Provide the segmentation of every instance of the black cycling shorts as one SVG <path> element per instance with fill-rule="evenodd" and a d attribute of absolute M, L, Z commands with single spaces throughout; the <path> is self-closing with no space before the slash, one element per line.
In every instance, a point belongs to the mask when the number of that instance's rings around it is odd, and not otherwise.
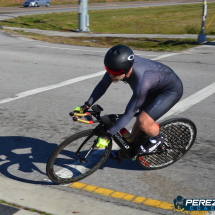
<path fill-rule="evenodd" d="M 179 101 L 183 94 L 183 86 L 181 81 L 177 75 L 176 74 L 170 84 L 163 89 L 158 93 L 148 93 L 144 102 L 144 103 L 139 110 L 144 111 L 155 121 L 157 120 L 170 110 L 175 104 Z"/>

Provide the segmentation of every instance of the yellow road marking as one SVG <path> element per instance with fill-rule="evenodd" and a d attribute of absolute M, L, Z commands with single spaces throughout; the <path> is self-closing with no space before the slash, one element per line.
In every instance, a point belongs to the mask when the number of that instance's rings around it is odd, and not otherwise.
<path fill-rule="evenodd" d="M 97 188 L 99 187 L 95 186 L 89 185 L 85 187 L 84 186 L 83 190 L 88 192 L 92 192 L 93 191 Z"/>
<path fill-rule="evenodd" d="M 74 183 L 68 187 L 72 187 L 77 189 L 81 189 L 85 187 L 86 185 L 87 187 L 87 184 L 76 182 Z"/>
<path fill-rule="evenodd" d="M 135 197 L 135 195 L 129 194 L 126 195 L 126 196 L 122 198 L 123 200 L 130 201 L 134 199 Z"/>
<path fill-rule="evenodd" d="M 208 211 L 193 211 L 189 214 L 192 215 L 204 215 L 208 213 Z"/>
<path fill-rule="evenodd" d="M 134 199 L 135 200 L 131 202 L 137 203 L 141 203 L 147 198 L 145 197 L 137 197 Z"/>
<path fill-rule="evenodd" d="M 173 210 L 175 205 L 167 202 L 161 201 L 154 199 L 147 198 L 142 196 L 137 196 L 127 193 L 117 191 L 99 187 L 98 186 L 90 185 L 78 182 L 72 183 L 74 184 L 69 185 L 69 187 L 77 189 L 81 189 L 81 190 L 89 192 L 106 196 L 113 198 L 120 199 L 127 201 L 131 201 L 131 202 L 145 205 L 162 209 L 167 210 Z M 181 213 L 193 215 L 204 215 L 209 211 L 193 211 L 189 212 L 185 211 L 186 212 L 181 212 Z"/>
<path fill-rule="evenodd" d="M 163 202 L 158 206 L 161 208 L 167 210 L 172 210 L 172 204 L 167 202 Z"/>
<path fill-rule="evenodd" d="M 148 199 L 148 198 L 142 203 L 145 205 L 151 206 L 154 207 L 159 207 L 159 204 L 160 206 L 162 202 L 154 199 Z M 173 204 L 172 205 L 173 207 Z"/>
<path fill-rule="evenodd" d="M 92 192 L 94 193 L 103 195 L 108 196 L 112 193 L 114 192 L 114 190 L 110 190 L 105 188 L 99 188 L 94 191 Z"/>
<path fill-rule="evenodd" d="M 117 191 L 113 193 L 110 197 L 121 199 L 127 195 L 127 193 L 124 193 L 122 192 Z"/>

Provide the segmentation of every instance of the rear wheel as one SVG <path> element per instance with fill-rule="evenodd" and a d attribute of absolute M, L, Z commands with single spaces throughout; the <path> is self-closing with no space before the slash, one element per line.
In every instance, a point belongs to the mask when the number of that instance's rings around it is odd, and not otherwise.
<path fill-rule="evenodd" d="M 51 155 L 47 163 L 46 172 L 50 180 L 58 184 L 72 183 L 73 182 L 78 181 L 88 176 L 94 172 L 103 165 L 109 156 L 112 148 L 112 142 L 110 142 L 108 146 L 102 149 L 95 148 L 89 155 L 86 160 L 85 164 L 81 163 L 79 157 L 77 157 L 75 153 L 86 138 L 92 135 L 90 139 L 86 142 L 80 152 L 80 155 L 83 159 L 86 154 L 93 144 L 95 139 L 97 139 L 97 136 L 93 134 L 93 130 L 88 130 L 81 132 L 71 136 L 61 143 L 54 151 Z"/>
<path fill-rule="evenodd" d="M 47 1 L 46 6 L 47 7 L 49 7 L 49 3 Z"/>
<path fill-rule="evenodd" d="M 164 149 L 165 148 L 167 149 L 163 152 L 159 154 L 152 154 L 141 156 L 138 155 L 136 159 L 137 162 L 142 168 L 150 170 L 163 168 L 168 166 L 174 163 L 187 153 L 192 146 L 195 140 L 197 131 L 195 125 L 191 120 L 183 118 L 178 118 L 174 119 L 171 119 L 161 123 L 160 126 L 160 130 L 162 134 L 163 134 L 165 138 L 165 144 L 170 147 L 166 147 L 164 143 L 159 147 Z"/>

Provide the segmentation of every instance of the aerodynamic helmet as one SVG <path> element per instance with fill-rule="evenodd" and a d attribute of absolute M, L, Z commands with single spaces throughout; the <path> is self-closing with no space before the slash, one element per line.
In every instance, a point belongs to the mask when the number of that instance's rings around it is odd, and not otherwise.
<path fill-rule="evenodd" d="M 134 61 L 134 54 L 132 50 L 127 46 L 123 45 L 117 45 L 108 50 L 108 51 L 105 56 L 104 61 L 105 67 L 108 73 L 117 76 L 124 74 L 126 75 L 130 70 L 133 65 Z"/>

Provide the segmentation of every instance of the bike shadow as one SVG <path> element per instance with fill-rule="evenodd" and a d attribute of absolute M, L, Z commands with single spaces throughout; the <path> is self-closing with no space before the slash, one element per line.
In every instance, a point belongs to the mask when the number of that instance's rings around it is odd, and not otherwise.
<path fill-rule="evenodd" d="M 4 137 L 0 137 L 0 173 L 4 175 L 9 178 L 20 181 L 28 183 L 37 184 L 47 184 L 47 181 L 43 181 L 47 178 L 45 170 L 45 167 L 49 157 L 53 151 L 57 146 L 57 144 L 51 143 L 41 140 L 29 137 L 17 136 L 6 136 Z"/>
<path fill-rule="evenodd" d="M 51 154 L 57 146 L 57 144 L 53 143 L 46 142 L 46 141 L 29 137 L 17 136 L 4 136 L 0 138 L 0 173 L 5 176 L 12 179 L 27 183 L 45 185 L 49 184 L 50 185 L 55 184 L 48 180 L 46 173 L 46 164 Z M 143 170 L 135 161 L 129 160 L 125 160 L 120 164 L 116 161 L 108 158 L 104 165 L 99 169 L 110 168 L 128 170 Z M 75 153 L 70 153 L 70 155 L 75 157 Z"/>
<path fill-rule="evenodd" d="M 123 162 L 119 164 L 118 161 L 110 159 L 109 157 L 102 167 L 99 168 L 102 169 L 106 167 L 111 168 L 125 170 L 132 170 L 136 171 L 140 170 L 143 171 L 144 169 L 139 166 L 136 161 L 136 160 L 134 161 L 130 159 L 126 160 L 123 160 Z"/>

